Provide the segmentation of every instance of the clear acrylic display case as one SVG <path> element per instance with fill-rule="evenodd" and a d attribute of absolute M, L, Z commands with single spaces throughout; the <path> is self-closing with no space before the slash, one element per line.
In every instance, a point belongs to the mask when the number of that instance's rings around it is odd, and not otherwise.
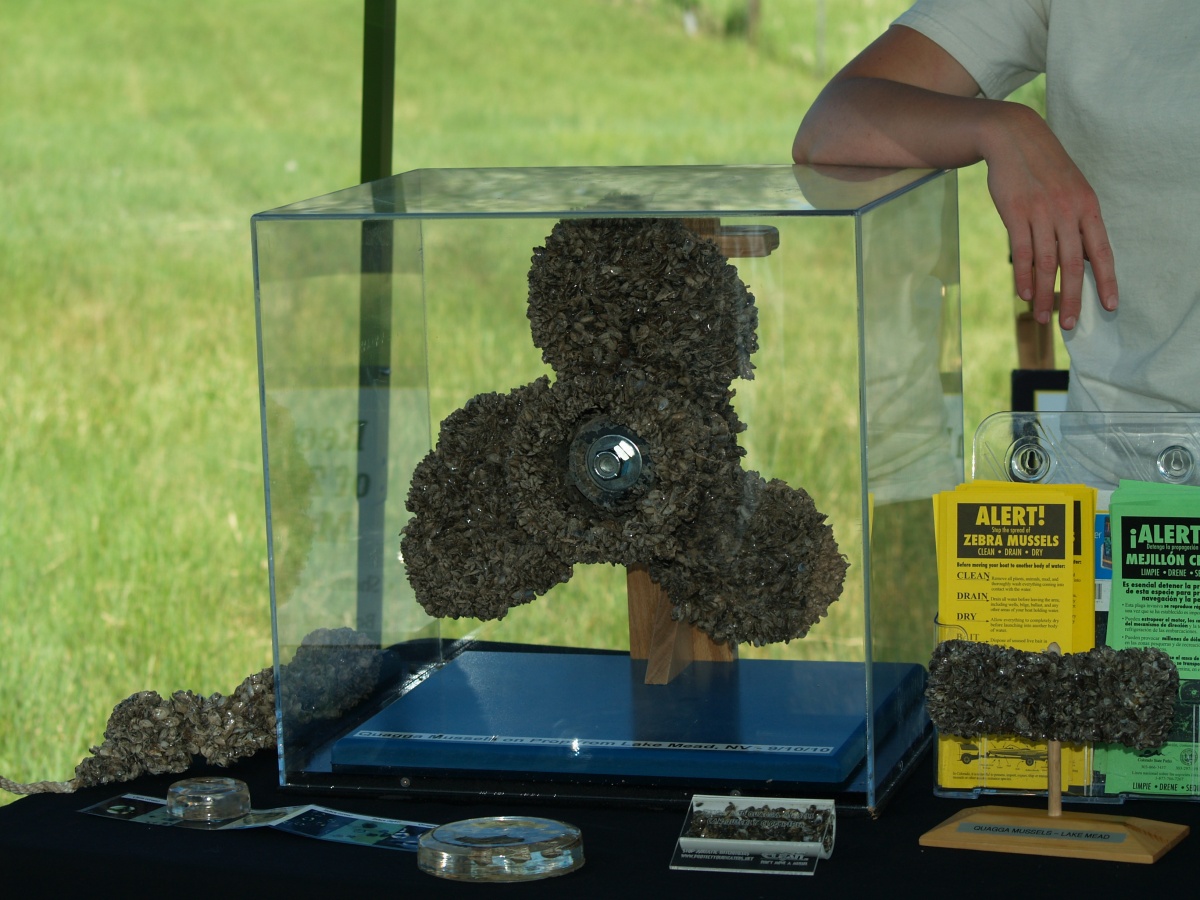
<path fill-rule="evenodd" d="M 1136 481 L 1164 487 L 1177 486 L 1193 491 L 1200 486 L 1200 413 L 1052 410 L 1036 412 L 998 412 L 984 419 L 972 438 L 972 474 L 974 479 L 1049 485 L 1085 484 L 1097 489 L 1096 521 L 1084 527 L 1095 548 L 1095 643 L 1108 644 L 1116 557 L 1123 543 L 1110 515 L 1110 500 L 1122 481 Z M 1200 620 L 1196 602 L 1200 543 L 1191 538 L 1176 558 L 1181 568 L 1152 582 L 1170 611 L 1154 644 L 1171 655 L 1180 668 L 1180 685 L 1170 732 L 1163 746 L 1145 752 L 1106 744 L 1080 744 L 1088 762 L 1081 784 L 1068 781 L 1063 794 L 1077 801 L 1117 803 L 1129 798 L 1200 800 L 1200 680 L 1195 677 Z M 961 743 L 965 756 L 1019 759 L 1013 767 L 1045 760 L 1044 743 L 1040 760 L 1029 756 L 1032 743 L 1000 735 Z M 937 794 L 956 797 L 969 796 L 1044 793 L 1044 789 L 1013 788 L 1011 779 L 987 779 L 982 771 L 977 785 L 968 789 L 935 784 Z M 1177 512 L 1195 500 L 1173 503 L 1169 513 L 1151 513 L 1148 521 L 1177 521 Z M 943 639 L 963 637 L 952 625 L 942 629 Z"/>
<path fill-rule="evenodd" d="M 780 167 L 705 167 L 421 170 L 255 215 L 253 231 L 266 494 L 282 785 L 419 796 L 462 792 L 681 804 L 696 793 L 828 797 L 849 808 L 877 809 L 932 735 L 921 699 L 937 604 L 931 496 L 962 481 L 963 466 L 956 180 L 952 172 Z M 788 497 L 807 490 L 848 564 L 840 597 L 803 638 L 736 648 L 671 618 L 669 601 L 617 539 L 621 566 L 582 558 L 542 597 L 518 563 L 506 570 L 521 601 L 499 619 L 433 617 L 418 600 L 400 552 L 414 477 L 452 413 L 460 424 L 502 400 L 559 386 L 531 334 L 531 273 L 558 223 L 663 223 L 715 244 L 752 296 L 757 318 L 750 379 L 732 380 L 740 470 L 774 480 Z M 431 531 L 466 533 L 476 551 L 444 568 L 455 585 L 497 564 L 489 555 L 549 553 L 540 516 L 512 508 L 528 500 L 526 458 L 574 466 L 580 423 L 566 422 L 567 434 L 532 441 L 515 414 L 457 441 L 472 464 L 446 464 L 444 483 L 422 484 L 417 493 L 474 485 L 459 518 Z M 678 544 L 657 563 L 669 567 L 685 556 L 721 574 L 717 553 L 750 547 L 745 509 L 676 509 L 659 492 L 643 512 L 677 530 Z M 666 445 L 689 427 L 650 411 L 638 443 L 660 485 L 667 481 Z M 670 314 L 693 313 L 695 335 L 709 328 L 680 281 L 677 302 L 638 279 L 628 302 L 667 302 Z M 621 435 L 586 458 L 607 479 L 626 463 Z M 544 495 L 586 506 L 580 482 L 550 473 Z M 590 316 L 563 314 L 557 323 L 599 354 Z M 615 358 L 639 391 L 647 381 L 640 354 L 621 344 Z M 629 346 L 663 348 L 650 318 L 632 329 Z M 562 389 L 594 390 L 598 379 L 575 367 Z M 703 453 L 694 453 L 695 480 L 704 483 Z M 671 469 L 684 497 L 691 474 Z M 707 525 L 709 545 L 690 539 Z"/>
<path fill-rule="evenodd" d="M 972 467 L 974 478 L 1037 484 L 1087 484 L 1104 493 L 1115 490 L 1122 479 L 1200 487 L 1200 413 L 1043 411 L 995 413 L 981 422 L 973 438 Z"/>

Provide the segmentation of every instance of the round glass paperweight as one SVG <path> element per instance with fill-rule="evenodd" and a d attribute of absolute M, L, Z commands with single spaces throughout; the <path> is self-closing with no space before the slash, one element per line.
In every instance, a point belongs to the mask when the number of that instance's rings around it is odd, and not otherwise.
<path fill-rule="evenodd" d="M 250 798 L 247 784 L 237 779 L 221 776 L 187 778 L 171 785 L 167 794 L 167 809 L 170 814 L 185 821 L 201 824 L 217 825 L 250 813 Z"/>
<path fill-rule="evenodd" d="M 440 826 L 424 834 L 419 840 L 418 865 L 421 870 L 438 877 L 467 881 L 498 882 L 526 881 L 561 875 L 579 868 L 585 863 L 580 829 L 569 824 L 549 819 L 524 817 L 485 817 L 455 822 Z"/>

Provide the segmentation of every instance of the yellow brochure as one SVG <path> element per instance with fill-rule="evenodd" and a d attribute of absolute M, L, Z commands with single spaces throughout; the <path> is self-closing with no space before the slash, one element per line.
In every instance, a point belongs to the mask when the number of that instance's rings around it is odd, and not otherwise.
<path fill-rule="evenodd" d="M 1073 578 L 1072 637 L 1069 644 L 1059 644 L 1062 652 L 1080 652 L 1091 649 L 1096 645 L 1096 549 L 1093 530 L 1098 507 L 1098 491 L 1091 486 L 1079 484 L 1027 485 L 1035 490 L 1050 490 L 1067 494 L 1073 500 L 1071 553 L 1073 565 Z M 1017 486 L 1007 482 L 980 480 L 958 487 L 972 492 L 992 488 L 1011 489 Z"/>
<path fill-rule="evenodd" d="M 1067 492 L 1046 486 L 986 483 L 976 487 L 970 484 L 939 495 L 939 624 L 944 627 L 960 626 L 965 639 L 1011 646 L 1021 650 L 1039 651 L 1055 641 L 1066 653 L 1073 649 L 1075 501 Z"/>
<path fill-rule="evenodd" d="M 1054 642 L 1063 653 L 1089 649 L 1093 644 L 1094 625 L 1091 568 L 1090 526 L 1080 527 L 1094 512 L 1094 491 L 1084 487 L 975 482 L 938 495 L 936 510 L 939 578 L 939 638 L 959 638 L 1041 652 Z M 994 789 L 1045 790 L 1048 759 L 1045 742 L 1003 735 L 969 739 L 941 734 L 938 753 L 938 784 L 947 789 Z M 1085 748 L 1064 748 L 1063 761 L 1064 789 L 1091 783 L 1090 754 Z"/>

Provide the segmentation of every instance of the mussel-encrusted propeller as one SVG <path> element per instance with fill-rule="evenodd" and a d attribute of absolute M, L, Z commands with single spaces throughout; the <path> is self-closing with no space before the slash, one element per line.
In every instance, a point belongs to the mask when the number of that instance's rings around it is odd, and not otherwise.
<path fill-rule="evenodd" d="M 731 405 L 733 378 L 753 378 L 750 356 L 757 347 L 755 301 L 717 247 L 670 219 L 594 219 L 561 221 L 532 259 L 528 314 L 534 339 L 556 374 L 504 394 L 481 394 L 444 420 L 436 448 L 414 470 L 407 506 L 414 517 L 404 529 L 401 552 L 417 599 L 431 615 L 493 619 L 570 578 L 574 563 L 647 564 L 675 606 L 675 615 L 700 627 L 718 642 L 765 644 L 802 637 L 839 595 L 847 566 L 828 526 L 806 492 L 743 470 L 736 435 L 744 428 Z"/>

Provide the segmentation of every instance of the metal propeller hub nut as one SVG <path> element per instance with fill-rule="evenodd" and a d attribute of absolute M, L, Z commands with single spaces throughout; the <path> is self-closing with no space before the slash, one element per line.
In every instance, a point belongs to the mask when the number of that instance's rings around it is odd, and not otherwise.
<path fill-rule="evenodd" d="M 570 447 L 570 470 L 575 484 L 586 497 L 595 502 L 607 505 L 617 501 L 642 478 L 646 465 L 638 437 L 626 428 L 603 419 L 593 419 L 579 429 Z"/>
<path fill-rule="evenodd" d="M 640 475 L 642 468 L 642 458 L 638 446 L 626 436 L 619 434 L 608 434 L 600 437 L 590 446 L 587 453 L 589 473 L 605 490 L 624 490 L 633 485 Z"/>
<path fill-rule="evenodd" d="M 621 473 L 622 457 L 612 450 L 604 450 L 595 453 L 592 463 L 592 471 L 595 476 L 605 481 L 619 477 Z"/>

